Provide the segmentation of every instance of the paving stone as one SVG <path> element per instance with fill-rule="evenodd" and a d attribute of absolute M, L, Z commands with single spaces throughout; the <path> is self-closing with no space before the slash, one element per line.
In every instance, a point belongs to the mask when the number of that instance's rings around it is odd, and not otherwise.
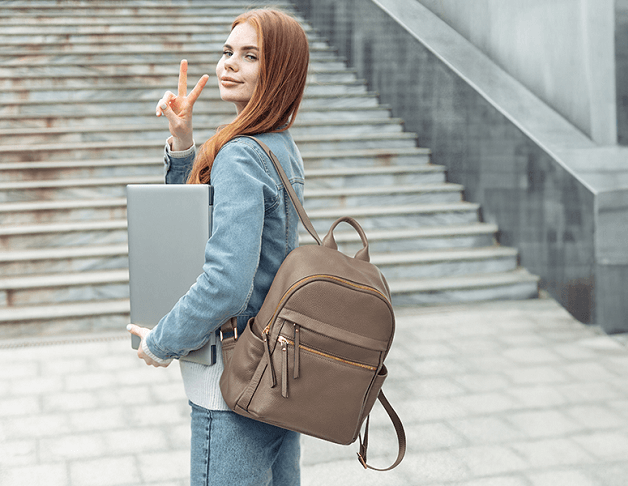
<path fill-rule="evenodd" d="M 10 382 L 9 393 L 14 396 L 37 395 L 44 395 L 48 393 L 52 393 L 57 390 L 63 388 L 64 381 L 62 377 L 58 376 L 45 377 L 41 376 L 36 376 L 38 377 L 15 379 Z"/>
<path fill-rule="evenodd" d="M 554 366 L 544 365 L 542 366 L 522 367 L 503 370 L 503 372 L 512 382 L 520 384 L 539 384 L 562 383 L 568 382 L 571 377 Z"/>
<path fill-rule="evenodd" d="M 595 404 L 586 404 L 582 405 L 576 405 L 568 408 L 564 408 L 564 412 L 572 419 L 580 424 L 585 428 L 601 430 L 609 428 L 618 429 L 628 427 L 628 418 L 617 413 L 611 410 L 604 404 L 597 405 Z"/>
<path fill-rule="evenodd" d="M 514 451 L 528 463 L 528 466 L 537 469 L 551 467 L 571 465 L 580 465 L 593 462 L 592 456 L 576 443 L 568 438 L 552 438 L 543 440 L 519 442 L 514 442 L 509 446 Z"/>
<path fill-rule="evenodd" d="M 552 436 L 559 436 L 580 431 L 581 427 L 578 423 L 568 418 L 565 414 L 558 410 L 547 409 L 549 410 L 539 410 L 510 414 L 504 418 L 531 438 L 538 438 Z"/>
<path fill-rule="evenodd" d="M 535 385 L 533 386 L 521 386 L 513 387 L 507 390 L 507 394 L 515 398 L 520 408 L 548 408 L 560 406 L 567 402 L 566 398 L 557 391 L 553 386 L 541 385 Z"/>
<path fill-rule="evenodd" d="M 26 439 L 28 440 L 8 441 L 0 441 L 0 473 L 10 468 L 18 467 L 28 465 L 36 465 L 38 460 L 37 441 L 33 439 Z"/>
<path fill-rule="evenodd" d="M 533 486 L 603 486 L 603 484 L 596 481 L 585 473 L 578 471 L 550 471 L 545 473 L 532 474 L 529 478 Z"/>
<path fill-rule="evenodd" d="M 23 466 L 7 469 L 0 469 L 0 486 L 67 486 L 69 483 L 66 468 L 64 464 L 44 464 L 38 465 Z M 88 486 L 85 482 L 80 484 Z"/>
<path fill-rule="evenodd" d="M 628 436 L 625 428 L 615 432 L 595 432 L 573 436 L 573 440 L 595 457 L 607 460 L 619 460 L 624 461 L 628 455 Z"/>
<path fill-rule="evenodd" d="M 189 464 L 190 462 L 189 451 L 184 450 L 182 451 L 169 451 L 165 453 L 145 453 L 137 455 L 137 460 L 141 474 L 143 480 L 149 482 L 172 480 L 182 480 L 189 476 Z"/>
<path fill-rule="evenodd" d="M 491 414 L 508 411 L 516 410 L 519 406 L 518 402 L 513 398 L 504 393 L 490 392 L 482 393 L 469 394 L 458 397 L 453 397 L 451 401 L 454 401 L 465 410 L 467 415 L 480 415 Z"/>
<path fill-rule="evenodd" d="M 41 462 L 48 463 L 67 461 L 73 461 L 78 459 L 93 458 L 97 458 L 108 455 L 109 451 L 107 448 L 102 434 L 89 433 L 91 434 L 74 434 L 51 438 L 44 438 L 39 441 L 39 455 Z"/>
<path fill-rule="evenodd" d="M 163 427 L 140 427 L 133 425 L 123 430 L 111 430 L 103 431 L 100 436 L 104 445 L 109 452 L 116 455 L 133 454 L 157 451 L 176 447 L 176 443 L 166 434 Z M 189 446 L 189 440 L 187 445 Z"/>
<path fill-rule="evenodd" d="M 68 415 L 70 426 L 73 432 L 92 432 L 114 429 L 126 428 L 130 423 L 128 417 L 128 413 L 121 407 L 115 407 L 117 408 L 95 409 L 85 411 L 71 412 Z"/>
<path fill-rule="evenodd" d="M 96 396 L 92 393 L 85 391 L 80 392 L 65 392 L 48 394 L 42 397 L 42 407 L 44 412 L 48 413 L 84 410 L 98 407 L 99 403 Z"/>
<path fill-rule="evenodd" d="M 133 457 L 115 457 L 92 460 L 88 460 L 74 461 L 69 464 L 70 475 L 72 484 L 78 484 L 82 486 L 120 486 L 140 481 L 140 473 Z"/>
<path fill-rule="evenodd" d="M 456 483 L 455 482 L 456 486 L 530 486 L 527 480 L 521 477 L 505 476 L 495 476 L 491 477 L 485 478 L 462 482 Z"/>
<path fill-rule="evenodd" d="M 449 425 L 460 434 L 466 438 L 469 443 L 482 445 L 502 443 L 509 443 L 523 438 L 524 434 L 501 418 L 492 416 L 484 416 L 486 417 L 467 418 L 456 420 L 448 420 Z"/>
<path fill-rule="evenodd" d="M 470 471 L 472 476 L 485 476 L 502 474 L 525 470 L 526 464 L 524 460 L 517 454 L 507 448 L 496 446 L 476 446 L 456 450 L 455 455 L 461 458 Z"/>
<path fill-rule="evenodd" d="M 495 373 L 474 373 L 472 374 L 464 374 L 456 376 L 455 380 L 470 392 L 474 393 L 479 392 L 485 392 L 503 390 L 510 385 L 509 381 L 503 374 Z"/>
<path fill-rule="evenodd" d="M 449 424 L 441 422 L 436 423 L 414 424 L 407 427 L 408 436 L 414 438 L 412 446 L 412 451 L 433 451 L 443 449 L 453 449 L 457 447 L 463 447 L 469 445 L 469 440 L 461 433 Z"/>
<path fill-rule="evenodd" d="M 39 397 L 29 396 L 23 397 L 23 396 L 12 398 L 10 394 L 6 393 L 10 398 L 0 398 L 0 417 L 10 417 L 12 416 L 38 414 L 41 409 Z"/>

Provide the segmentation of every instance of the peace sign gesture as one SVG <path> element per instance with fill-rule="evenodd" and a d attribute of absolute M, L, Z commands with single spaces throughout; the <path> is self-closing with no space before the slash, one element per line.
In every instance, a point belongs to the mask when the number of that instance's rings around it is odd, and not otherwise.
<path fill-rule="evenodd" d="M 180 64 L 180 69 L 178 83 L 178 94 L 176 97 L 172 92 L 167 91 L 157 105 L 156 110 L 156 116 L 164 116 L 168 119 L 170 132 L 173 136 L 172 149 L 176 151 L 179 150 L 185 150 L 193 145 L 192 112 L 194 104 L 200 95 L 210 76 L 206 74 L 201 77 L 191 92 L 187 95 L 187 73 L 188 65 L 187 60 L 182 60 Z"/>

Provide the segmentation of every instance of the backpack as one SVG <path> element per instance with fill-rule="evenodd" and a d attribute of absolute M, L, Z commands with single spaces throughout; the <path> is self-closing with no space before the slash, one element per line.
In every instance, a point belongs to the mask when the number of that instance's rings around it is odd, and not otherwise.
<path fill-rule="evenodd" d="M 297 247 L 283 260 L 257 316 L 249 320 L 245 329 L 239 337 L 235 317 L 223 324 L 220 331 L 224 368 L 220 381 L 222 395 L 230 409 L 243 416 L 347 446 L 360 437 L 360 450 L 358 457 L 364 468 L 385 471 L 396 467 L 405 456 L 406 441 L 402 423 L 380 390 L 388 374 L 384 361 L 392 343 L 395 327 L 395 321 L 388 285 L 380 270 L 369 262 L 368 242 L 362 227 L 351 217 L 342 217 L 333 223 L 327 235 L 321 240 L 309 219 L 278 160 L 266 145 L 253 137 L 248 137 L 255 140 L 271 159 L 305 227 L 318 244 Z M 376 399 L 380 401 L 394 424 L 399 444 L 398 456 L 393 465 L 385 469 L 377 469 L 367 465 L 368 417 Z M 352 258 L 339 252 L 332 232 L 340 222 L 347 222 L 358 232 L 364 247 Z M 361 438 L 361 428 L 366 419 L 365 438 Z"/>

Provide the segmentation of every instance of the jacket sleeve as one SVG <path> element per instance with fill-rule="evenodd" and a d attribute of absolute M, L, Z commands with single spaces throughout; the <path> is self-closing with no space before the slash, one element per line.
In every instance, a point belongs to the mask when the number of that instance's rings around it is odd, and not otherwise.
<path fill-rule="evenodd" d="M 192 168 L 196 152 L 196 147 L 194 143 L 189 149 L 182 151 L 172 151 L 170 147 L 172 137 L 170 137 L 166 143 L 164 150 L 164 160 L 165 180 L 166 184 L 185 184 Z"/>
<path fill-rule="evenodd" d="M 235 140 L 225 145 L 216 157 L 212 169 L 211 177 L 214 188 L 214 206 L 212 234 L 206 246 L 204 270 L 195 283 L 153 330 L 147 339 L 148 348 L 157 356 L 163 359 L 182 356 L 206 343 L 212 333 L 231 317 L 240 315 L 246 309 L 253 290 L 254 279 L 259 264 L 266 204 L 278 199 L 278 190 L 273 180 L 266 172 L 257 152 L 247 144 Z"/>

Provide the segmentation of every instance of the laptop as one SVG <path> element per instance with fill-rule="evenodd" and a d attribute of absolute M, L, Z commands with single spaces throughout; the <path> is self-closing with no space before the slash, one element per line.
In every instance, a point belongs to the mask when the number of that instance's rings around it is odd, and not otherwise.
<path fill-rule="evenodd" d="M 212 224 L 213 186 L 202 184 L 127 184 L 127 207 L 130 299 L 130 321 L 142 327 L 152 328 L 165 316 L 196 281 L 203 271 L 205 248 L 211 233 Z M 216 333 L 212 333 L 209 342 L 201 348 L 179 359 L 209 365 L 216 362 Z M 132 334 L 132 348 L 137 349 L 140 343 L 140 338 Z"/>

